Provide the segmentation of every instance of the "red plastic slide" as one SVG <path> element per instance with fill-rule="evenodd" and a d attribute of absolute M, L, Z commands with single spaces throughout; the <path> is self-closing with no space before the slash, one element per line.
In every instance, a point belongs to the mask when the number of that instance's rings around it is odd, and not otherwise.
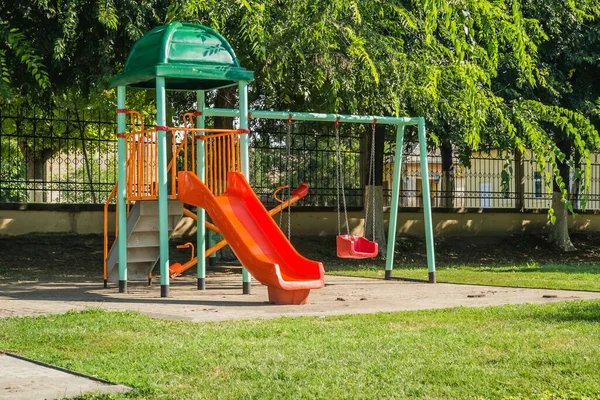
<path fill-rule="evenodd" d="M 269 301 L 278 304 L 307 304 L 310 290 L 324 287 L 324 270 L 321 263 L 304 258 L 294 249 L 255 194 L 241 173 L 235 172 L 228 172 L 228 186 L 224 195 L 214 196 L 207 186 L 192 172 L 178 172 L 178 199 L 183 202 L 200 207 L 206 210 L 244 267 L 260 282 L 268 287 Z"/>

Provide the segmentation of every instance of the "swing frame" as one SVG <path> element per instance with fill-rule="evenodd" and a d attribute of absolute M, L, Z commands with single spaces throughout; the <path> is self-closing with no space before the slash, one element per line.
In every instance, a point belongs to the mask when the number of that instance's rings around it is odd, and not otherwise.
<path fill-rule="evenodd" d="M 258 110 L 250 110 L 246 113 L 241 112 L 240 109 L 205 108 L 202 100 L 202 114 L 198 117 L 204 125 L 204 117 L 228 117 L 239 118 L 244 128 L 248 127 L 248 118 L 255 118 L 283 120 L 306 121 L 335 122 L 336 120 L 340 123 L 373 123 L 396 126 L 396 146 L 394 156 L 394 160 L 392 192 L 392 202 L 390 210 L 385 271 L 385 279 L 416 280 L 407 278 L 392 276 L 399 201 L 402 154 L 402 150 L 404 142 L 404 132 L 406 126 L 416 126 L 418 131 L 418 140 L 420 153 L 421 173 L 423 177 L 429 177 L 425 123 L 425 119 L 421 117 L 394 117 L 314 113 Z M 436 283 L 436 275 L 430 190 L 429 179 L 422 179 L 422 195 L 427 256 L 428 278 L 425 282 Z M 248 146 L 247 141 L 241 145 Z M 248 147 L 244 148 L 247 155 Z"/>

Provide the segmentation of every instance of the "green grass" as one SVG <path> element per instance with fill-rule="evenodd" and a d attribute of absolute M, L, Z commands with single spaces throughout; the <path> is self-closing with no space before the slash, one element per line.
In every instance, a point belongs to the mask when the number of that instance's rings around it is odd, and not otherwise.
<path fill-rule="evenodd" d="M 189 322 L 153 319 L 134 313 L 120 313 L 95 310 L 40 317 L 11 318 L 0 320 L 0 348 L 45 362 L 133 387 L 132 393 L 111 396 L 115 398 L 181 399 L 189 398 L 224 399 L 257 398 L 264 399 L 315 398 L 323 399 L 366 398 L 486 399 L 492 398 L 565 399 L 600 398 L 600 334 L 600 301 L 578 301 L 541 305 L 526 305 L 479 308 L 461 308 L 320 318 L 308 317 L 198 324 Z"/>
<path fill-rule="evenodd" d="M 472 266 L 438 267 L 436 271 L 437 282 L 521 287 L 600 291 L 600 264 L 581 264 L 569 265 L 553 264 L 541 265 L 534 263 L 529 263 L 524 265 L 510 266 Z M 338 264 L 329 269 L 328 273 L 338 275 L 384 278 L 384 265 L 358 264 Z M 427 267 L 403 267 L 394 269 L 393 276 L 422 279 L 427 279 Z"/>

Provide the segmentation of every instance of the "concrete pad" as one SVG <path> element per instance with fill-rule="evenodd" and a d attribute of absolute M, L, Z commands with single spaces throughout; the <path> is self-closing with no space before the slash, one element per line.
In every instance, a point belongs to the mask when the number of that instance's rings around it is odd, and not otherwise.
<path fill-rule="evenodd" d="M 472 307 L 527 303 L 547 303 L 571 300 L 600 298 L 600 292 L 515 288 L 448 284 L 442 283 L 434 284 L 336 276 L 326 276 L 326 288 L 311 291 L 309 304 L 300 306 L 281 306 L 269 304 L 266 287 L 254 282 L 251 295 L 242 295 L 241 275 L 224 273 L 215 273 L 207 277 L 207 291 L 197 291 L 195 277 L 181 277 L 171 281 L 170 298 L 161 298 L 159 285 L 148 286 L 142 283 L 129 283 L 128 294 L 120 294 L 115 286 L 104 289 L 101 282 L 29 283 L 0 284 L 0 317 L 29 315 L 34 316 L 97 307 L 109 310 L 136 311 L 151 317 L 195 321 L 217 321 L 262 318 L 267 319 L 283 316 L 323 316 L 453 307 L 460 306 Z"/>
<path fill-rule="evenodd" d="M 101 394 L 127 391 L 127 387 L 113 384 L 75 374 L 62 370 L 46 366 L 0 352 L 0 396 L 0 400 L 59 399 L 73 397 L 92 392 Z"/>

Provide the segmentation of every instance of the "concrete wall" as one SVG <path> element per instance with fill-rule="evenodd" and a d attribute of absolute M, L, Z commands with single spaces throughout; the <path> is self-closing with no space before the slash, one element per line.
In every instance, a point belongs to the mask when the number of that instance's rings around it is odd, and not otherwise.
<path fill-rule="evenodd" d="M 52 233 L 103 234 L 103 210 L 82 207 L 69 209 L 65 206 L 44 209 L 40 207 L 33 208 L 25 206 L 21 208 L 0 209 L 0 235 L 21 235 L 31 233 Z M 434 235 L 440 237 L 479 235 L 484 236 L 507 235 L 518 233 L 533 233 L 538 234 L 546 232 L 548 228 L 547 215 L 545 211 L 522 213 L 486 210 L 469 212 L 433 212 Z M 333 212 L 308 212 L 294 211 L 292 215 L 292 235 L 337 235 L 337 214 Z M 398 213 L 398 233 L 419 236 L 424 236 L 423 213 L 410 211 Z M 589 213 L 570 217 L 570 228 L 574 231 L 600 231 L 600 215 Z M 363 234 L 364 222 L 362 212 L 349 212 L 348 215 L 352 233 L 358 235 Z M 185 236 L 195 233 L 195 223 L 190 218 L 184 217 L 175 231 L 175 236 Z M 114 231 L 115 219 L 114 213 L 110 212 L 108 220 L 110 231 Z M 284 231 L 288 231 L 286 227 L 287 215 L 283 215 Z M 384 213 L 386 228 L 390 213 Z"/>

